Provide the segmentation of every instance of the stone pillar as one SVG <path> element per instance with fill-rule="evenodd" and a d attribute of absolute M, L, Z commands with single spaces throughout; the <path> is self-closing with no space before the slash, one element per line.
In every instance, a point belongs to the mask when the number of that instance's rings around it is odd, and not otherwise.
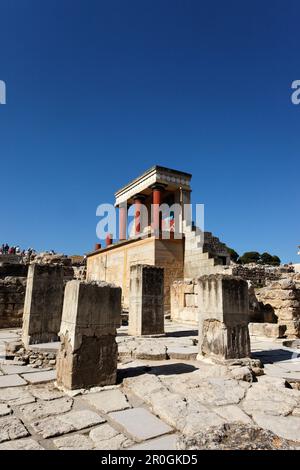
<path fill-rule="evenodd" d="M 130 282 L 129 305 L 129 321 L 128 334 L 133 336 L 164 334 L 164 269 L 148 265 L 133 265 L 130 270 Z"/>
<path fill-rule="evenodd" d="M 161 228 L 160 215 L 161 195 L 163 188 L 163 186 L 157 184 L 152 186 L 152 190 L 153 218 L 153 229 L 155 237 L 159 237 L 160 236 Z"/>
<path fill-rule="evenodd" d="M 45 265 L 33 264 L 29 266 L 28 273 L 24 306 L 22 338 L 23 342 L 26 348 L 31 344 L 45 343 L 59 340 L 58 335 L 61 321 L 62 313 L 64 289 L 64 267 L 60 265 Z"/>
<path fill-rule="evenodd" d="M 249 314 L 248 286 L 246 281 L 240 278 L 221 274 L 203 276 L 198 279 L 199 332 L 199 357 L 203 356 L 214 355 L 226 359 L 246 357 L 250 355 L 250 340 L 248 328 Z"/>
<path fill-rule="evenodd" d="M 119 206 L 119 240 L 126 240 L 127 217 L 127 207 L 126 203 L 124 206 L 123 204 Z"/>
<path fill-rule="evenodd" d="M 121 288 L 103 282 L 91 283 L 73 280 L 66 284 L 62 320 L 60 334 L 61 345 L 57 358 L 57 384 L 67 389 L 86 388 L 96 386 L 112 385 L 116 383 L 117 365 L 117 356 L 118 352 L 116 340 L 116 328 L 120 327 L 121 309 Z"/>

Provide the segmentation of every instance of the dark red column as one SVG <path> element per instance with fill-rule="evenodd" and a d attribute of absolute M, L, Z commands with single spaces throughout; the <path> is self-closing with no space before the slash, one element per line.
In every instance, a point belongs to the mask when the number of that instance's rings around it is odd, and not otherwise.
<path fill-rule="evenodd" d="M 107 234 L 106 239 L 106 246 L 110 246 L 112 243 L 113 239 L 112 234 Z"/>
<path fill-rule="evenodd" d="M 163 187 L 159 185 L 156 185 L 152 187 L 152 200 L 153 208 L 152 206 L 153 220 L 153 228 L 154 234 L 155 236 L 159 236 L 161 230 L 160 215 L 159 209 L 161 202 L 161 196 Z"/>
<path fill-rule="evenodd" d="M 101 249 L 101 244 L 100 243 L 96 243 L 95 246 L 95 251 Z"/>
<path fill-rule="evenodd" d="M 127 217 L 127 205 L 120 205 L 119 208 L 119 239 L 122 240 L 126 240 Z"/>
<path fill-rule="evenodd" d="M 143 227 L 142 228 L 141 218 L 142 214 L 141 213 L 141 207 L 144 201 L 145 197 L 142 195 L 138 195 L 134 197 L 135 210 L 134 215 L 135 213 L 135 235 L 138 236 L 141 234 Z"/>

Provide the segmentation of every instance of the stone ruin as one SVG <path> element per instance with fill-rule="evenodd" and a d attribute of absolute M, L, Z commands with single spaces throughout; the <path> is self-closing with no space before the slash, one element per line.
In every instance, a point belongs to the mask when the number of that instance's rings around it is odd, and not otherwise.
<path fill-rule="evenodd" d="M 218 274 L 214 275 L 204 276 L 198 279 L 198 302 L 199 334 L 199 356 L 213 355 L 224 359 L 243 358 L 250 356 L 250 340 L 248 328 L 249 318 L 249 311 L 248 288 L 247 282 L 239 278 Z"/>
<path fill-rule="evenodd" d="M 121 289 L 106 283 L 88 283 L 74 280 L 67 283 L 65 290 L 62 320 L 59 333 L 61 344 L 57 359 L 57 384 L 67 389 L 76 389 L 97 386 L 112 385 L 116 383 L 117 357 L 116 329 L 120 326 L 121 312 Z"/>
<path fill-rule="evenodd" d="M 131 267 L 130 276 L 130 292 L 129 323 L 128 334 L 135 336 L 164 334 L 164 269 L 147 265 L 135 265 Z"/>

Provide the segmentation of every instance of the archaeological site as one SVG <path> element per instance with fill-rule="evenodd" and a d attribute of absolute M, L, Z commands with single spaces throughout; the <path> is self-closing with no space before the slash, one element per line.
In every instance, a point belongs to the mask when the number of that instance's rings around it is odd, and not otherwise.
<path fill-rule="evenodd" d="M 116 192 L 114 206 L 117 216 L 118 235 L 109 231 L 93 250 L 80 256 L 46 253 L 31 253 L 27 256 L 1 253 L 0 258 L 0 450 L 116 450 L 124 452 L 135 450 L 284 450 L 300 448 L 300 274 L 294 265 L 238 264 L 232 260 L 226 244 L 198 223 L 191 208 L 192 174 L 160 166 L 154 166 Z"/>

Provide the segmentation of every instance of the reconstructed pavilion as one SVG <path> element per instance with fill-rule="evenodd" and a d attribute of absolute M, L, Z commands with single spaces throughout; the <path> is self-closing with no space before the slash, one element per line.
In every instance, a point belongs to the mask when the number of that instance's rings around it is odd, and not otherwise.
<path fill-rule="evenodd" d="M 170 314 L 170 289 L 173 282 L 188 277 L 195 277 L 198 273 L 198 265 L 209 269 L 216 264 L 224 265 L 229 261 L 228 254 L 223 245 L 214 237 L 209 234 L 207 240 L 217 242 L 212 244 L 205 242 L 204 237 L 190 222 L 189 206 L 191 202 L 191 174 L 159 166 L 154 166 L 115 193 L 115 207 L 119 209 L 119 240 L 116 241 L 107 233 L 105 248 L 97 244 L 95 250 L 87 255 L 87 280 L 101 280 L 114 283 L 122 288 L 122 301 L 124 310 L 128 309 L 128 301 L 130 277 L 130 266 L 137 264 L 146 264 L 164 268 L 164 302 L 165 314 Z M 128 209 L 130 206 L 134 206 L 134 222 L 127 238 Z M 162 206 L 172 208 L 175 203 L 181 208 L 175 215 L 171 209 L 165 218 Z M 203 254 L 203 246 L 207 252 Z"/>

